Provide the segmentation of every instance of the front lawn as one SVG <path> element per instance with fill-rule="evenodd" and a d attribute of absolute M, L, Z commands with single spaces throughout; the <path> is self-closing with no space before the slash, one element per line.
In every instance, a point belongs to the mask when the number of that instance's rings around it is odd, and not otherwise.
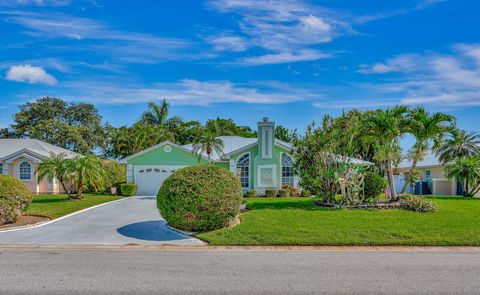
<path fill-rule="evenodd" d="M 83 200 L 67 200 L 67 195 L 34 195 L 32 203 L 25 214 L 39 215 L 46 216 L 52 219 L 54 219 L 83 209 L 114 200 L 120 199 L 121 197 L 109 195 L 101 195 L 85 194 Z"/>
<path fill-rule="evenodd" d="M 312 198 L 253 198 L 247 200 L 247 208 L 251 210 L 241 215 L 242 223 L 232 228 L 224 229 L 196 235 L 201 239 L 212 245 L 423 245 L 463 245 L 480 246 L 480 199 L 467 199 L 460 197 L 431 197 L 439 206 L 439 211 L 435 213 L 419 213 L 402 210 L 349 210 L 329 209 L 313 206 Z"/>

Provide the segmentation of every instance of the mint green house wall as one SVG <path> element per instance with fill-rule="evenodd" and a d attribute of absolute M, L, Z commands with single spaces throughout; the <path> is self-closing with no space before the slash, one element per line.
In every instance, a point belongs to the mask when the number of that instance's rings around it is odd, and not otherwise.
<path fill-rule="evenodd" d="M 162 145 L 161 147 L 145 153 L 136 157 L 132 159 L 127 160 L 127 164 L 140 165 L 193 165 L 201 163 L 207 163 L 207 160 L 201 159 L 199 163 L 198 157 L 194 155 L 190 152 L 183 150 L 174 146 L 171 146 L 172 150 L 168 154 L 164 149 Z"/>

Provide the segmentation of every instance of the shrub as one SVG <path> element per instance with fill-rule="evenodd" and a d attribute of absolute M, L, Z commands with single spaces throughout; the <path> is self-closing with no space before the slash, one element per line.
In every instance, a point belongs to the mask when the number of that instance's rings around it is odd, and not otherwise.
<path fill-rule="evenodd" d="M 280 189 L 278 193 L 278 197 L 288 197 L 292 196 L 290 194 L 290 190 L 286 188 L 281 188 L 283 189 Z"/>
<path fill-rule="evenodd" d="M 5 175 L 0 174 L 0 224 L 16 222 L 23 212 L 27 209 L 31 202 L 32 198 L 30 190 L 19 180 L 13 177 Z"/>
<path fill-rule="evenodd" d="M 303 189 L 301 192 L 301 197 L 311 197 L 311 195 L 312 195 L 310 191 L 306 189 Z"/>
<path fill-rule="evenodd" d="M 386 185 L 386 180 L 382 177 L 376 173 L 372 172 L 366 172 L 364 178 L 364 194 L 366 199 L 377 198 L 378 198 L 383 191 L 383 190 Z"/>
<path fill-rule="evenodd" d="M 255 190 L 249 190 L 248 192 L 247 190 L 245 197 L 250 197 L 248 198 L 252 197 L 256 197 L 256 195 L 257 195 Z"/>
<path fill-rule="evenodd" d="M 301 195 L 301 189 L 290 185 L 284 185 L 283 184 L 282 189 L 288 189 L 289 191 L 289 195 L 292 197 L 300 197 Z"/>
<path fill-rule="evenodd" d="M 265 192 L 265 197 L 276 197 L 277 193 L 277 191 L 273 189 L 267 189 Z"/>
<path fill-rule="evenodd" d="M 105 192 L 105 191 L 109 192 L 111 187 L 115 187 L 119 188 L 121 184 L 126 181 L 126 172 L 125 165 L 116 163 L 115 161 L 107 160 L 103 160 L 102 163 L 105 171 L 105 175 L 100 186 L 96 192 Z"/>
<path fill-rule="evenodd" d="M 402 203 L 402 207 L 407 210 L 418 212 L 435 212 L 439 209 L 438 208 L 437 204 L 433 201 L 429 199 L 426 199 L 422 197 L 410 195 L 403 195 L 405 196 L 401 196 Z"/>
<path fill-rule="evenodd" d="M 208 165 L 197 165 L 184 168 L 177 171 L 167 178 L 164 182 L 158 194 L 157 201 L 157 205 L 162 215 L 171 226 L 184 230 L 191 231 L 206 231 L 228 226 L 236 217 L 239 213 L 239 209 L 242 198 L 242 189 L 238 178 L 226 169 L 207 164 Z"/>
<path fill-rule="evenodd" d="M 132 196 L 136 195 L 137 191 L 137 185 L 135 184 L 121 184 L 120 187 L 121 194 L 124 196 Z"/>

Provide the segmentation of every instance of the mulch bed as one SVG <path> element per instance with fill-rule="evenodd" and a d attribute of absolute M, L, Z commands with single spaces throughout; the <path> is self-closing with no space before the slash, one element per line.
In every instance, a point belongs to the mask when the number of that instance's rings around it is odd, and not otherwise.
<path fill-rule="evenodd" d="M 0 225 L 0 231 L 13 228 L 18 227 L 36 224 L 42 222 L 44 222 L 50 220 L 49 218 L 44 216 L 30 215 L 22 215 L 17 222 L 8 224 Z"/>
<path fill-rule="evenodd" d="M 315 202 L 314 200 L 314 205 L 327 208 L 338 209 L 398 209 L 402 207 L 400 202 L 381 202 L 376 204 L 372 204 L 350 205 L 341 205 L 329 203 L 320 200 L 316 200 Z"/>

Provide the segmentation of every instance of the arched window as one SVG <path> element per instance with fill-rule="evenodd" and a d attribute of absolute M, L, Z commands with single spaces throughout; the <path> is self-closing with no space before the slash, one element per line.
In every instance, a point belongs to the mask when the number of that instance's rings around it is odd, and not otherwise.
<path fill-rule="evenodd" d="M 282 155 L 282 185 L 289 185 L 293 186 L 294 184 L 294 163 L 291 157 L 284 153 Z"/>
<path fill-rule="evenodd" d="M 236 166 L 237 170 L 237 174 L 239 178 L 242 188 L 249 188 L 249 166 L 250 158 L 249 154 L 244 154 L 237 160 L 237 164 Z"/>
<path fill-rule="evenodd" d="M 19 167 L 19 178 L 22 180 L 31 180 L 31 174 L 32 168 L 30 163 L 26 162 L 22 162 Z"/>

